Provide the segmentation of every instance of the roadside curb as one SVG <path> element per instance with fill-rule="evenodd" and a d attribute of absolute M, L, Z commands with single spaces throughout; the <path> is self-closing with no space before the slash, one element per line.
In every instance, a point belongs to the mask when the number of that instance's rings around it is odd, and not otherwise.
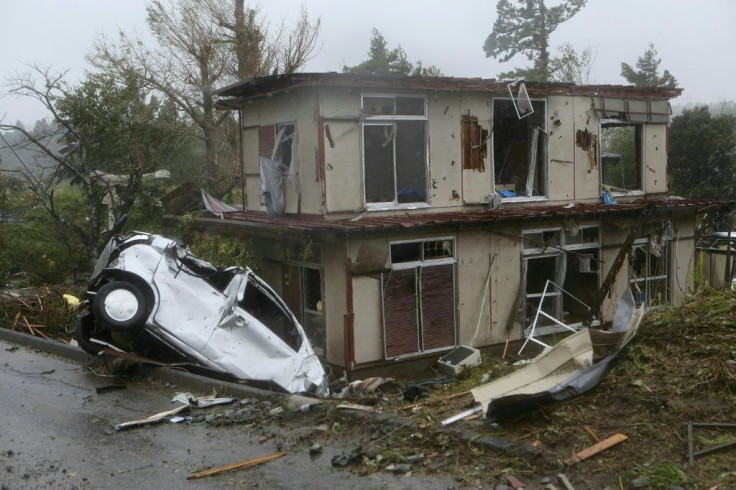
<path fill-rule="evenodd" d="M 219 395 L 237 398 L 255 398 L 263 400 L 276 401 L 282 399 L 285 395 L 235 383 L 223 381 L 166 367 L 145 366 L 138 369 L 138 375 L 144 378 L 151 378 L 163 383 L 175 384 L 179 387 L 203 393 L 215 390 Z M 429 430 L 454 434 L 463 441 L 485 447 L 490 450 L 528 459 L 535 459 L 547 468 L 560 468 L 561 464 L 542 451 L 530 445 L 504 439 L 483 436 L 463 430 L 437 427 Z M 68 345 L 58 341 L 53 341 L 6 329 L 0 327 L 0 339 L 32 348 L 77 362 L 82 365 L 101 360 L 77 347 Z M 357 422 L 368 420 L 373 423 L 383 424 L 388 423 L 406 427 L 418 427 L 419 424 L 415 421 L 384 413 L 345 409 L 339 409 L 334 412 L 344 419 L 351 419 Z"/>
<path fill-rule="evenodd" d="M 144 366 L 138 369 L 138 375 L 144 378 L 151 378 L 163 383 L 175 384 L 179 387 L 204 393 L 215 390 L 219 395 L 237 398 L 254 398 L 273 401 L 281 398 L 283 394 L 264 390 L 231 382 L 223 381 L 166 367 Z M 0 339 L 35 349 L 83 364 L 100 361 L 99 357 L 88 354 L 80 348 L 57 341 L 37 337 L 3 328 L 0 328 Z"/>

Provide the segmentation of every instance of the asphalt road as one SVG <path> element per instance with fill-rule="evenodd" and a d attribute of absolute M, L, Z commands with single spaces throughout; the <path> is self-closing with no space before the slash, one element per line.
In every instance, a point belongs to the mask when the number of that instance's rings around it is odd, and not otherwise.
<path fill-rule="evenodd" d="M 121 422 L 143 418 L 176 407 L 169 401 L 179 389 L 151 380 L 124 380 L 127 389 L 98 393 L 95 388 L 121 382 L 119 378 L 100 377 L 79 364 L 33 349 L 0 340 L 0 485 L 2 489 L 43 488 L 153 488 L 157 489 L 204 488 L 446 488 L 457 483 L 450 479 L 434 479 L 378 473 L 363 477 L 332 467 L 330 462 L 333 455 L 350 452 L 352 441 L 331 442 L 318 457 L 308 455 L 315 428 L 299 423 L 298 418 L 288 425 L 213 427 L 204 423 L 187 425 L 165 423 L 117 431 L 113 427 Z M 257 466 L 190 481 L 185 480 L 192 472 L 260 457 L 276 452 L 280 448 L 287 452 L 285 457 Z"/>

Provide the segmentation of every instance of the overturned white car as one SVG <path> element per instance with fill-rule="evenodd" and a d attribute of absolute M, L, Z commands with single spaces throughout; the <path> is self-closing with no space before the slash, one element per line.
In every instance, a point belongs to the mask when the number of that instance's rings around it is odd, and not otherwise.
<path fill-rule="evenodd" d="M 327 395 L 327 380 L 322 366 L 299 323 L 281 298 L 251 270 L 234 267 L 220 269 L 195 257 L 187 247 L 165 237 L 135 231 L 127 236 L 114 236 L 102 252 L 85 293 L 86 310 L 81 319 L 77 334 L 79 345 L 90 354 L 98 354 L 107 346 L 160 361 L 192 363 L 220 373 L 226 373 L 239 380 L 270 382 L 289 392 L 311 392 L 320 395 Z"/>

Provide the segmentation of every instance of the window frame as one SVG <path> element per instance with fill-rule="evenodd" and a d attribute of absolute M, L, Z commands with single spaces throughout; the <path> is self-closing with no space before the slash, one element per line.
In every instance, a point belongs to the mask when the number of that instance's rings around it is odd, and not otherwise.
<path fill-rule="evenodd" d="M 628 276 L 630 289 L 635 284 L 644 284 L 644 299 L 641 301 L 637 300 L 636 294 L 632 289 L 636 302 L 637 306 L 643 305 L 647 308 L 652 308 L 650 285 L 653 282 L 663 280 L 665 285 L 665 295 L 664 302 L 656 304 L 670 304 L 671 299 L 672 281 L 672 260 L 671 239 L 667 237 L 662 237 L 662 255 L 664 256 L 665 266 L 664 274 L 650 276 L 650 261 L 653 254 L 650 250 L 652 239 L 651 237 L 637 238 L 632 245 L 632 250 L 629 256 L 628 263 Z M 646 256 L 646 260 L 644 267 L 646 274 L 644 278 L 634 278 L 632 272 L 633 265 L 631 259 L 636 249 L 643 249 Z"/>
<path fill-rule="evenodd" d="M 612 184 L 604 182 L 603 155 L 603 131 L 606 127 L 613 126 L 631 126 L 637 128 L 639 135 L 639 146 L 637 154 L 639 158 L 637 171 L 639 183 L 638 188 L 619 190 L 611 189 L 611 196 L 636 196 L 645 194 L 645 176 L 644 171 L 645 163 L 646 137 L 646 124 L 643 122 L 607 117 L 600 120 L 599 125 L 599 134 L 600 148 L 598 157 L 599 171 L 599 176 L 602 188 L 611 187 Z"/>
<path fill-rule="evenodd" d="M 418 239 L 389 241 L 389 271 L 381 274 L 381 305 L 384 358 L 388 360 L 395 360 L 414 357 L 448 350 L 454 348 L 457 344 L 458 337 L 457 314 L 457 272 L 456 237 L 451 236 Z M 386 286 L 391 273 L 395 271 L 400 272 L 410 271 L 414 270 L 414 283 L 417 288 L 416 293 L 418 300 L 416 304 L 417 337 L 418 343 L 416 351 L 392 356 L 388 352 L 386 311 L 385 300 Z M 429 268 L 452 265 L 452 318 L 453 340 L 452 345 L 425 349 L 425 329 L 423 323 L 423 309 L 421 285 L 421 271 Z M 417 243 L 421 244 L 422 257 L 418 260 L 394 263 L 391 254 L 392 245 Z M 424 258 L 424 242 L 446 242 L 451 242 L 452 250 L 451 257 L 429 258 Z"/>
<path fill-rule="evenodd" d="M 585 229 L 597 229 L 595 242 L 583 242 L 569 243 L 570 235 L 564 227 L 551 227 L 522 230 L 522 266 L 524 286 L 524 298 L 525 304 L 529 304 L 530 298 L 536 306 L 542 296 L 554 298 L 554 313 L 549 313 L 560 321 L 564 321 L 563 314 L 563 304 L 564 298 L 562 289 L 549 291 L 544 296 L 543 292 L 533 293 L 528 293 L 528 285 L 529 261 L 537 259 L 556 258 L 555 269 L 553 282 L 563 289 L 569 267 L 567 251 L 578 252 L 592 249 L 597 250 L 598 260 L 601 260 L 602 254 L 601 227 L 599 223 L 587 223 L 579 227 L 578 234 L 582 234 Z M 544 233 L 548 232 L 557 233 L 560 242 L 552 247 L 533 246 L 525 247 L 525 235 Z M 537 326 L 535 335 L 545 335 L 555 333 L 564 330 L 559 326 Z M 597 287 L 599 289 L 602 279 L 600 267 L 595 270 Z M 527 321 L 526 315 L 523 322 L 525 335 L 529 335 Z M 569 324 L 574 327 L 582 325 L 582 321 Z"/>
<path fill-rule="evenodd" d="M 429 166 L 429 128 L 427 98 L 425 94 L 379 93 L 361 93 L 361 154 L 363 202 L 366 210 L 372 211 L 402 209 L 414 209 L 427 208 L 431 206 L 430 197 Z M 398 203 L 396 150 L 394 142 L 393 149 L 393 162 L 392 166 L 394 179 L 393 201 L 377 202 L 369 202 L 366 190 L 366 151 L 365 130 L 366 126 L 392 126 L 399 121 L 418 121 L 424 123 L 424 164 L 425 201 Z M 396 107 L 396 99 L 401 97 L 419 99 L 423 100 L 423 115 L 372 114 L 365 114 L 365 98 L 392 98 Z"/>
<path fill-rule="evenodd" d="M 522 202 L 545 201 L 549 200 L 549 146 L 547 114 L 548 112 L 548 102 L 547 98 L 530 98 L 533 107 L 535 103 L 543 103 L 543 111 L 534 110 L 529 116 L 541 111 L 541 119 L 544 125 L 538 125 L 543 135 L 544 143 L 543 154 L 543 168 L 536 171 L 542 171 L 541 180 L 541 185 L 543 189 L 543 195 L 504 197 L 502 195 L 502 202 Z M 495 101 L 507 101 L 514 109 L 514 114 L 518 115 L 518 110 L 515 101 L 512 97 L 504 96 L 493 97 L 491 101 L 492 116 L 491 131 L 491 166 L 493 170 L 492 181 L 494 192 L 498 192 L 497 186 L 511 184 L 501 184 L 497 182 L 496 172 L 495 149 L 496 151 L 495 129 L 498 125 L 496 120 Z M 524 116 L 518 120 L 525 120 L 528 116 Z M 526 159 L 529 156 L 527 151 Z"/>

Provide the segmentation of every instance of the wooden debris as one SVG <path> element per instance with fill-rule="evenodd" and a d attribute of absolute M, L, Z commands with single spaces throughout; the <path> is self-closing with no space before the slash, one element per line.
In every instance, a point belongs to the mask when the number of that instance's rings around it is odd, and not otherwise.
<path fill-rule="evenodd" d="M 410 409 L 429 403 L 437 403 L 465 395 L 471 394 L 470 390 L 465 391 L 441 397 L 434 398 L 420 402 L 405 406 L 401 407 L 401 410 L 406 410 Z"/>
<path fill-rule="evenodd" d="M 585 425 L 584 428 L 585 431 L 592 437 L 595 442 L 600 442 L 600 440 L 596 433 L 593 430 L 589 425 Z"/>
<path fill-rule="evenodd" d="M 525 484 L 517 478 L 514 476 L 509 474 L 505 476 L 506 479 L 509 484 L 513 489 L 524 488 Z"/>
<path fill-rule="evenodd" d="M 261 464 L 272 460 L 280 458 L 286 455 L 286 452 L 282 451 L 258 458 L 219 467 L 195 473 L 185 478 L 188 480 L 192 480 L 240 468 L 243 468 Z"/>
<path fill-rule="evenodd" d="M 626 435 L 619 433 L 595 444 L 592 446 L 572 455 L 569 459 L 565 460 L 565 464 L 571 465 L 577 463 L 597 454 L 628 439 Z"/>

